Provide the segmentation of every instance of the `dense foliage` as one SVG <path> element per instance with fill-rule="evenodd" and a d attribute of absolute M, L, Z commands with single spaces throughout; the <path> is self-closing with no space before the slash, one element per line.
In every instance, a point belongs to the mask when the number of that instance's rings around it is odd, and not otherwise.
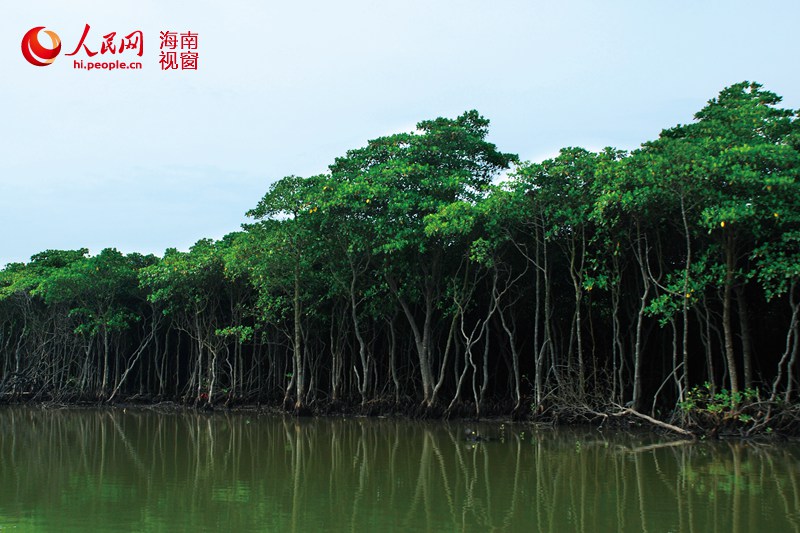
<path fill-rule="evenodd" d="M 276 181 L 249 215 L 254 222 L 218 241 L 202 240 L 186 252 L 168 249 L 163 258 L 105 250 L 92 257 L 85 251 L 46 251 L 0 271 L 0 393 L 9 398 L 173 400 L 192 404 L 269 403 L 306 408 L 402 406 L 442 413 L 540 413 L 564 403 L 595 408 L 616 404 L 651 410 L 693 405 L 698 385 L 713 396 L 724 389 L 732 401 L 792 401 L 797 397 L 800 295 L 800 123 L 797 111 L 778 107 L 781 98 L 747 81 L 725 89 L 687 124 L 671 128 L 631 153 L 568 148 L 542 163 L 523 163 L 486 141 L 489 122 L 476 112 L 421 122 L 416 131 L 378 138 L 336 160 L 325 174 L 304 178 L 292 176 Z"/>

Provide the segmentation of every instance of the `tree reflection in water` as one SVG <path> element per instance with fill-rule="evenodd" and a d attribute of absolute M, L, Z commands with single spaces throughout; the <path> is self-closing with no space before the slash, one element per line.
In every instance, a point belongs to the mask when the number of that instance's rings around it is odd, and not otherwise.
<path fill-rule="evenodd" d="M 481 428 L 499 436 L 488 442 L 468 442 L 460 425 L 367 419 L 293 419 L 245 413 L 159 413 L 143 410 L 53 410 L 7 407 L 0 409 L 0 528 L 72 531 L 91 529 L 160 531 L 189 530 L 283 531 L 333 530 L 472 531 L 750 531 L 770 528 L 775 531 L 799 531 L 800 487 L 800 448 L 794 444 L 660 442 L 652 435 L 605 435 L 593 429 L 537 430 L 522 426 Z"/>

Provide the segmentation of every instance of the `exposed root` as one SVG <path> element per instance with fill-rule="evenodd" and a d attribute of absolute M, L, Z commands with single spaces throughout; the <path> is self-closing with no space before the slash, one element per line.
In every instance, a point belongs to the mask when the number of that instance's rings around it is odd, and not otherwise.
<path fill-rule="evenodd" d="M 661 421 L 639 412 L 631 408 L 622 408 L 618 406 L 621 410 L 621 411 L 612 414 L 609 416 L 619 417 L 627 415 L 631 415 L 642 419 L 655 426 L 689 437 L 693 440 L 697 437 L 692 432 L 674 425 Z"/>

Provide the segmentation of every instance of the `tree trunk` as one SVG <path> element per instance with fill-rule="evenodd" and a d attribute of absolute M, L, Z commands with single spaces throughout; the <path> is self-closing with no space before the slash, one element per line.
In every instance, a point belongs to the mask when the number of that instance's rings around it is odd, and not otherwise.
<path fill-rule="evenodd" d="M 727 230 L 725 251 L 726 261 L 726 271 L 723 292 L 723 324 L 725 351 L 726 362 L 730 381 L 731 392 L 734 397 L 738 394 L 739 390 L 738 374 L 735 359 L 733 332 L 731 321 L 731 312 L 735 262 L 734 257 L 732 230 Z"/>
<path fill-rule="evenodd" d="M 103 328 L 103 369 L 101 389 L 100 397 L 104 400 L 107 396 L 107 390 L 109 374 L 109 347 L 108 332 L 105 326 Z"/>
<path fill-rule="evenodd" d="M 369 384 L 370 370 L 366 344 L 361 333 L 359 320 L 357 310 L 358 303 L 356 299 L 356 281 L 357 277 L 355 268 L 351 266 L 351 272 L 352 274 L 349 293 L 350 291 L 351 316 L 355 334 L 359 347 L 359 358 L 362 370 L 361 375 L 356 374 L 362 405 L 366 404 Z"/>
<path fill-rule="evenodd" d="M 430 408 L 432 404 L 432 395 L 434 387 L 434 382 L 429 357 L 429 348 L 431 324 L 433 308 L 432 296 L 427 288 L 425 292 L 425 315 L 422 332 L 420 331 L 415 318 L 408 304 L 402 296 L 397 292 L 396 287 L 392 290 L 396 295 L 411 328 L 414 337 L 415 345 L 420 365 L 420 375 L 422 380 L 423 390 L 423 404 Z"/>
<path fill-rule="evenodd" d="M 395 391 L 395 403 L 396 405 L 400 403 L 400 385 L 397 373 L 396 364 L 396 336 L 394 322 L 394 316 L 392 319 L 388 320 L 389 325 L 390 343 L 390 369 Z"/>
<path fill-rule="evenodd" d="M 681 195 L 681 210 L 686 250 L 686 260 L 684 274 L 684 279 L 682 301 L 682 317 L 683 321 L 682 338 L 683 379 L 683 390 L 688 391 L 690 386 L 688 346 L 689 310 L 689 301 L 691 297 L 689 286 L 690 271 L 692 263 L 692 254 L 690 234 L 688 224 L 685 206 L 684 197 Z"/>
<path fill-rule="evenodd" d="M 777 373 L 772 386 L 770 401 L 775 401 L 777 396 L 779 387 L 783 378 L 784 366 L 786 370 L 788 382 L 786 397 L 791 389 L 792 372 L 791 363 L 786 367 L 790 354 L 793 358 L 797 351 L 797 347 L 800 342 L 798 338 L 798 323 L 800 320 L 800 303 L 795 296 L 795 291 L 797 282 L 793 280 L 789 290 L 789 301 L 792 314 L 785 341 L 785 349 L 778 364 Z"/>
<path fill-rule="evenodd" d="M 739 320 L 742 348 L 743 363 L 744 383 L 744 388 L 751 388 L 753 384 L 752 367 L 752 346 L 749 325 L 749 317 L 747 309 L 747 303 L 744 288 L 738 285 L 735 290 Z"/>
<path fill-rule="evenodd" d="M 295 411 L 299 411 L 303 408 L 303 404 L 305 392 L 304 371 L 302 346 L 301 323 L 300 290 L 299 262 L 296 262 L 294 270 L 294 295 L 293 299 L 294 309 L 294 351 L 293 355 L 294 361 L 294 374 L 296 395 L 295 404 Z"/>
<path fill-rule="evenodd" d="M 639 263 L 643 289 L 640 299 L 640 305 L 637 317 L 634 352 L 634 380 L 632 402 L 632 408 L 638 411 L 641 406 L 642 397 L 641 368 L 643 344 L 643 321 L 651 285 L 646 265 L 648 251 L 646 241 L 644 250 L 642 250 L 642 240 L 637 226 L 637 259 Z"/>

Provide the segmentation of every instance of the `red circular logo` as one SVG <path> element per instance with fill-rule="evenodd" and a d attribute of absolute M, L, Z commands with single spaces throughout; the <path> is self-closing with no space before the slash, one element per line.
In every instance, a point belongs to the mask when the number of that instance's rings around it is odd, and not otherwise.
<path fill-rule="evenodd" d="M 58 35 L 54 31 L 45 30 L 44 33 L 48 35 L 52 42 L 52 48 L 46 48 L 40 43 L 38 38 L 40 31 L 44 29 L 44 26 L 33 28 L 26 33 L 22 40 L 21 47 L 23 55 L 27 61 L 33 65 L 43 67 L 51 64 L 61 51 L 61 41 Z"/>

